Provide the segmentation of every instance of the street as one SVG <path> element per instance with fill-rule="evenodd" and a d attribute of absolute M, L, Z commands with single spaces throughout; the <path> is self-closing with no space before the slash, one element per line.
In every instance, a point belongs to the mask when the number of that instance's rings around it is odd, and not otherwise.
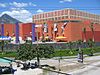
<path fill-rule="evenodd" d="M 100 75 L 100 65 L 99 67 L 95 67 L 91 70 L 88 71 L 81 74 L 79 75 Z"/>
<path fill-rule="evenodd" d="M 95 61 L 89 64 L 85 63 L 83 64 L 86 64 L 85 67 L 79 69 L 71 72 L 70 74 L 75 75 L 99 75 L 100 73 L 100 63 L 99 59 L 100 61 L 100 56 L 92 56 L 94 57 L 89 57 L 84 59 L 86 62 L 86 60 L 90 62 L 91 61 Z M 98 60 L 98 61 L 97 62 L 97 60 Z"/>

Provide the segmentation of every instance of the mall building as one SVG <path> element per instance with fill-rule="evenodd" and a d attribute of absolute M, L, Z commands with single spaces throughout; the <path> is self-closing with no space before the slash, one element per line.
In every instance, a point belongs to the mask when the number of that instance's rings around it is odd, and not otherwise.
<path fill-rule="evenodd" d="M 45 12 L 38 14 L 33 15 L 33 23 L 37 24 L 36 25 L 35 28 L 36 26 L 36 32 L 38 35 L 37 39 L 38 38 L 40 40 L 44 38 L 45 39 L 49 38 L 54 41 L 64 41 L 68 42 L 70 41 L 85 40 L 85 41 L 91 39 L 92 39 L 97 42 L 100 42 L 100 15 L 93 14 L 86 12 L 78 10 L 72 9 L 65 9 L 61 10 L 57 10 L 49 12 Z M 84 31 L 85 28 L 85 33 Z M 92 30 L 91 28 L 92 26 Z"/>
<path fill-rule="evenodd" d="M 92 14 L 87 12 L 71 9 L 62 9 L 64 10 L 59 10 L 48 12 L 46 12 L 38 14 L 33 15 L 33 23 L 19 23 L 19 36 L 23 39 L 21 40 L 25 40 L 27 37 L 31 37 L 32 35 L 32 24 L 35 23 L 35 33 L 34 35 L 36 40 L 42 41 L 43 39 L 46 40 L 49 38 L 50 40 L 55 41 L 63 41 L 67 42 L 72 41 L 82 40 L 86 41 L 87 40 L 92 39 L 97 42 L 100 42 L 100 15 Z M 12 36 L 16 35 L 15 32 L 16 29 L 15 24 L 4 24 L 4 35 L 7 36 Z M 1 30 L 2 26 L 0 23 L 0 32 Z M 85 29 L 85 33 L 84 31 Z"/>

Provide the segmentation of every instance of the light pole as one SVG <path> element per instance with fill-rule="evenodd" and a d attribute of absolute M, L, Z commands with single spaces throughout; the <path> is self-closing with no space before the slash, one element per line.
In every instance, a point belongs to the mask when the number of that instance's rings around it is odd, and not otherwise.
<path fill-rule="evenodd" d="M 58 44 L 60 51 L 59 57 L 60 56 L 58 59 L 58 64 L 59 62 L 58 67 L 59 68 L 58 71 L 61 71 L 60 67 L 61 59 L 62 59 L 61 50 L 60 44 L 58 42 Z M 59 73 L 57 74 L 59 75 Z"/>
<path fill-rule="evenodd" d="M 84 43 L 80 40 L 77 41 L 78 47 L 78 62 L 84 63 L 83 62 L 83 50 L 81 50 L 81 45 Z"/>
<path fill-rule="evenodd" d="M 39 68 L 40 66 L 40 61 L 39 54 L 39 50 L 38 45 L 39 47 L 38 40 L 38 31 L 36 30 L 37 42 L 37 52 L 36 50 L 37 58 L 37 64 Z"/>

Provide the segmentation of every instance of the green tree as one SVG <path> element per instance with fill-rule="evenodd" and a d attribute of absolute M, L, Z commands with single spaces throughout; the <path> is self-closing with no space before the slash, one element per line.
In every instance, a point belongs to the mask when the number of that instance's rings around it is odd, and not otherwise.
<path fill-rule="evenodd" d="M 7 41 L 1 40 L 0 43 L 2 53 L 3 55 L 4 50 L 4 46 L 8 44 L 9 44 L 10 41 L 5 40 Z"/>
<path fill-rule="evenodd" d="M 77 40 L 79 41 L 76 41 L 77 46 L 80 51 L 81 49 L 81 45 L 82 47 L 83 41 L 81 40 Z"/>
<path fill-rule="evenodd" d="M 24 61 L 29 60 L 31 60 L 36 57 L 35 56 L 36 51 L 35 53 L 34 48 L 30 42 L 30 44 L 27 43 L 19 45 L 18 49 L 17 50 L 17 55 L 16 59 L 23 60 Z"/>
<path fill-rule="evenodd" d="M 4 49 L 4 40 L 2 40 L 1 43 L 1 49 L 3 55 Z"/>
<path fill-rule="evenodd" d="M 54 52 L 54 48 L 52 46 L 44 45 L 38 45 L 34 47 L 33 47 L 32 43 L 26 43 L 24 44 L 19 46 L 19 48 L 17 50 L 17 57 L 15 58 L 26 61 L 27 60 L 31 60 L 36 57 L 37 57 L 37 63 L 39 67 L 40 64 L 40 58 L 51 58 Z"/>
<path fill-rule="evenodd" d="M 52 46 L 44 45 L 38 45 L 37 47 L 36 45 L 35 52 L 36 50 L 37 63 L 39 66 L 40 64 L 40 58 L 51 58 L 52 57 L 54 52 L 54 48 Z"/>
<path fill-rule="evenodd" d="M 89 39 L 87 43 L 90 48 L 91 48 L 90 53 L 90 54 L 88 55 L 93 56 L 93 47 L 95 46 L 95 42 L 91 39 Z"/>

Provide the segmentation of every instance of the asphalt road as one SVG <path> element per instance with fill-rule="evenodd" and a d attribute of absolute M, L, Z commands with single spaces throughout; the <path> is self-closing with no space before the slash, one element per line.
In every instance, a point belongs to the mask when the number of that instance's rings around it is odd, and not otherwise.
<path fill-rule="evenodd" d="M 100 60 L 100 56 L 92 56 L 94 57 L 85 58 L 85 60 L 92 61 L 96 61 L 94 63 L 88 64 L 86 64 L 88 65 L 83 68 L 79 69 L 78 70 L 71 73 L 69 74 L 74 75 L 100 75 L 100 61 L 96 62 L 98 60 Z"/>
<path fill-rule="evenodd" d="M 93 69 L 83 73 L 80 75 L 100 75 L 100 67 L 94 67 Z"/>

